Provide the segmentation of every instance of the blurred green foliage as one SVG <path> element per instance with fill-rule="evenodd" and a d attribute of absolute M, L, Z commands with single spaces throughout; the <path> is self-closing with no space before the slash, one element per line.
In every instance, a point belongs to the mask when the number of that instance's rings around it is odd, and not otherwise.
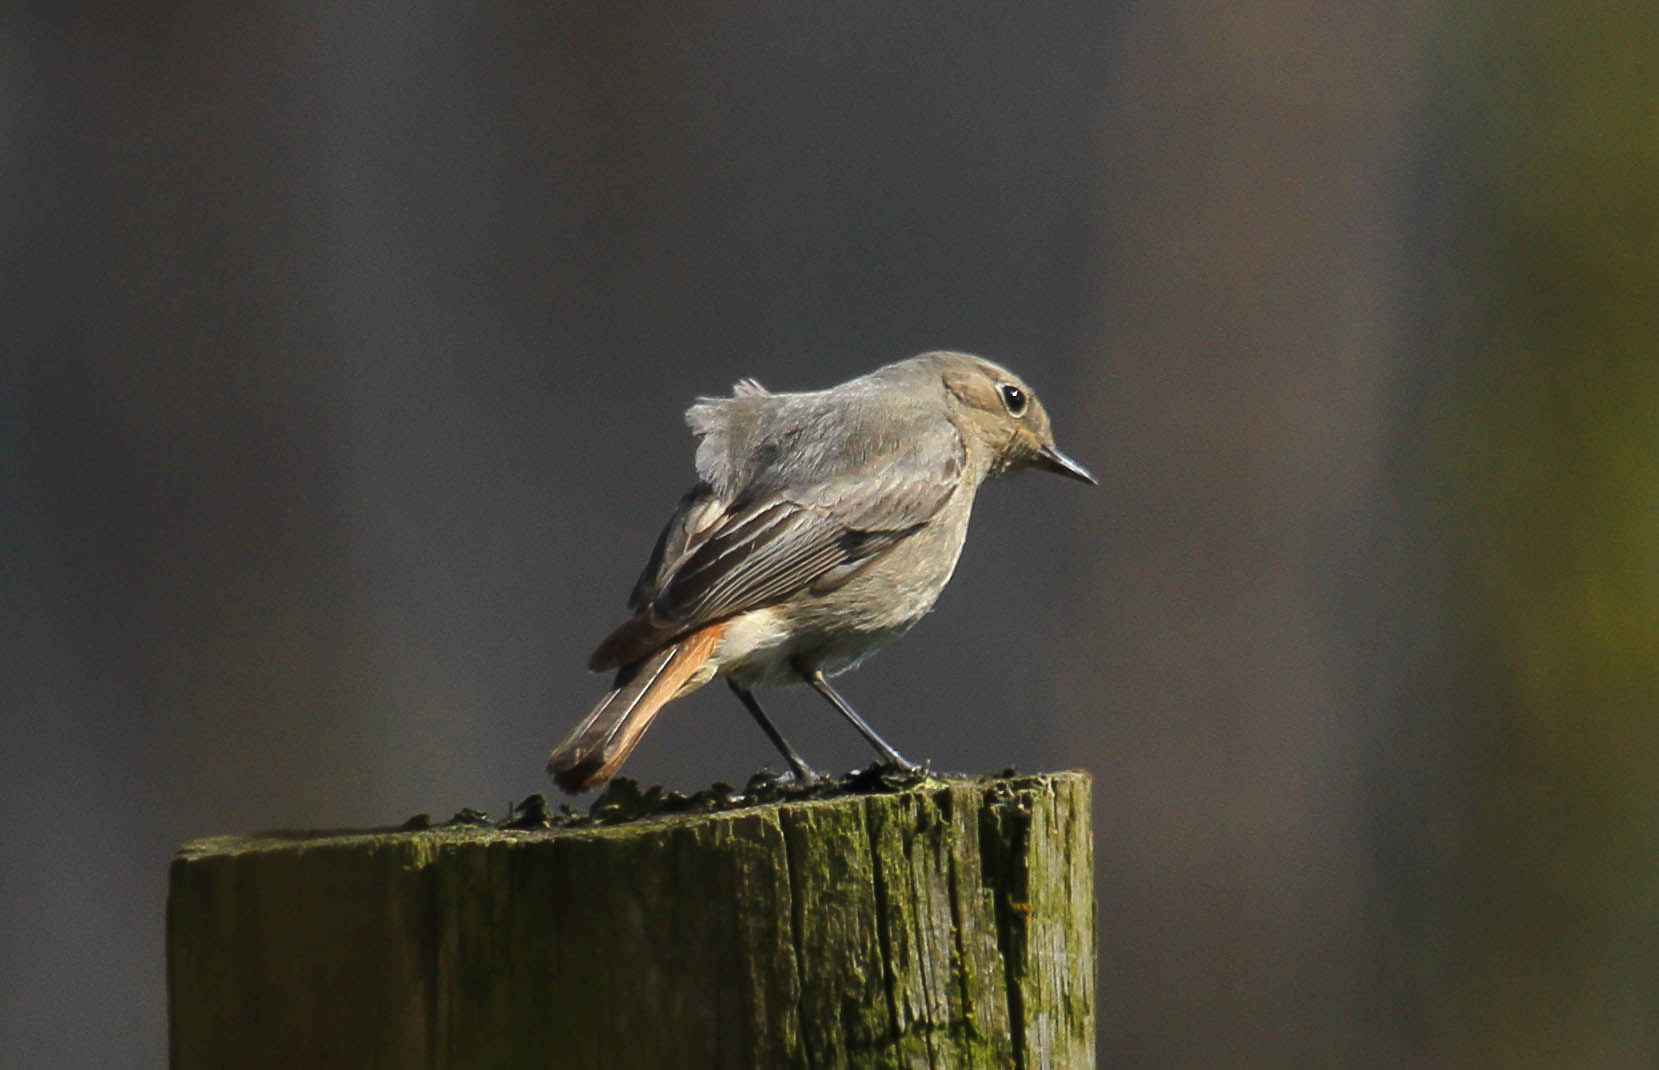
<path fill-rule="evenodd" d="M 1568 6 L 1528 3 L 1470 22 L 1456 61 L 1467 59 L 1472 210 L 1463 248 L 1470 277 L 1448 299 L 1461 372 L 1440 445 L 1442 500 L 1455 533 L 1451 547 L 1473 694 L 1488 696 L 1470 719 L 1470 811 L 1461 868 L 1455 1035 L 1467 1063 L 1504 1066 L 1659 1065 L 1659 225 L 1659 6 L 1647 0 Z"/>

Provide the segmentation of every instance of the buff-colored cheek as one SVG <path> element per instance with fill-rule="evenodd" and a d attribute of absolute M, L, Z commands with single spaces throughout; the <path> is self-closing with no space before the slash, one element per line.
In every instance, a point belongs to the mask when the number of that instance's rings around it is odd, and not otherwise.
<path fill-rule="evenodd" d="M 957 373 L 946 375 L 944 381 L 948 390 L 968 405 L 987 412 L 1002 412 L 1002 405 L 994 384 L 980 376 Z"/>

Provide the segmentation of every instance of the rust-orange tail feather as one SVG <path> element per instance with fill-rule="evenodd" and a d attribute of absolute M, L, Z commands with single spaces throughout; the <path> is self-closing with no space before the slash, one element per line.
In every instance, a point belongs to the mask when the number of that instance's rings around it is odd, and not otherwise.
<path fill-rule="evenodd" d="M 561 789 L 574 794 L 593 789 L 608 781 L 626 760 L 663 706 L 681 693 L 681 688 L 705 665 L 725 631 L 724 623 L 702 629 L 640 660 L 618 675 L 618 684 L 551 753 L 546 766 Z"/>

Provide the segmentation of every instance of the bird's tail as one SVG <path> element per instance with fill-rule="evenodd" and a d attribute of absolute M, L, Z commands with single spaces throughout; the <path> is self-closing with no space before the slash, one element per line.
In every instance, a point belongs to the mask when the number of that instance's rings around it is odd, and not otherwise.
<path fill-rule="evenodd" d="M 618 771 L 664 705 L 685 691 L 705 683 L 709 675 L 701 672 L 725 631 L 723 623 L 699 630 L 619 671 L 616 685 L 550 754 L 546 767 L 557 784 L 568 793 L 580 793 L 602 785 Z"/>

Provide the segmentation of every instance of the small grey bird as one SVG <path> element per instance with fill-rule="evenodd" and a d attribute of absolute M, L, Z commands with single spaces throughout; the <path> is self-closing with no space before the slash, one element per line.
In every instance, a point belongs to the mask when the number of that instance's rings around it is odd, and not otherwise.
<path fill-rule="evenodd" d="M 596 787 L 615 775 L 664 704 L 722 676 L 803 783 L 817 777 L 770 721 L 751 692 L 755 686 L 809 683 L 837 708 L 887 761 L 912 769 L 827 682 L 908 629 L 929 611 L 952 574 L 964 542 L 975 493 L 983 480 L 1032 466 L 1095 484 L 1088 471 L 1056 448 L 1048 416 L 1030 389 L 1006 369 L 973 355 L 940 351 L 901 360 L 824 391 L 773 394 L 749 378 L 735 385 L 732 398 L 701 398 L 685 414 L 700 443 L 696 455 L 697 483 L 685 494 L 660 536 L 628 603 L 635 615 L 604 639 L 588 661 L 591 671 L 617 670 L 612 689 L 550 755 L 547 768 L 560 787 L 573 794 Z"/>

